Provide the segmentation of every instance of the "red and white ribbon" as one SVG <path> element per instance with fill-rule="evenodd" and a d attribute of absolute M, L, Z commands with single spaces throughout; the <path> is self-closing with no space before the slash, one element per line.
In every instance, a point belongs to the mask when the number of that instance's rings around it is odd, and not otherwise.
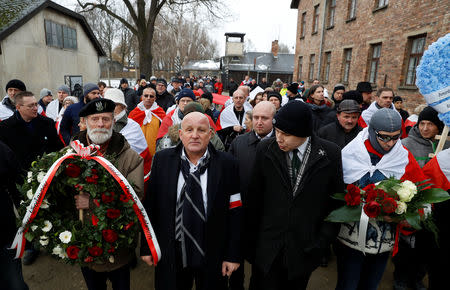
<path fill-rule="evenodd" d="M 119 170 L 112 165 L 108 160 L 101 156 L 90 156 L 96 153 L 99 148 L 98 145 L 92 145 L 85 147 L 78 141 L 73 141 L 71 145 L 77 153 L 68 152 L 54 163 L 47 172 L 35 193 L 23 219 L 22 224 L 17 232 L 10 249 L 16 249 L 16 258 L 22 257 L 25 245 L 25 236 L 31 223 L 37 214 L 48 189 L 54 176 L 62 162 L 68 159 L 79 157 L 89 160 L 94 160 L 104 167 L 118 183 L 128 198 L 133 199 L 133 208 L 140 222 L 155 264 L 161 259 L 161 251 L 149 218 L 143 206 L 133 188 Z"/>

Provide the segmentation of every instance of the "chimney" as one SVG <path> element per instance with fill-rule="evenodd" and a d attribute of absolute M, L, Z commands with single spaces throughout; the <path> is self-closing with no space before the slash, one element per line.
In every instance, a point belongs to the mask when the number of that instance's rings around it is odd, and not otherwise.
<path fill-rule="evenodd" d="M 272 46 L 271 51 L 275 59 L 276 58 L 277 58 L 278 53 L 279 49 L 278 40 L 274 40 L 273 42 L 272 40 Z"/>

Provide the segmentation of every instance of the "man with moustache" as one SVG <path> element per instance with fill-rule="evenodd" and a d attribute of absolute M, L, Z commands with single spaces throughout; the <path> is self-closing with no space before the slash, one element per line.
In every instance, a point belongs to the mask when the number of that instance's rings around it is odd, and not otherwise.
<path fill-rule="evenodd" d="M 253 250 L 247 254 L 254 267 L 255 279 L 255 289 L 306 289 L 311 274 L 319 264 L 324 252 L 337 234 L 339 227 L 323 220 L 336 206 L 331 195 L 337 192 L 343 192 L 342 163 L 338 146 L 314 135 L 312 113 L 308 105 L 302 102 L 294 101 L 283 106 L 274 117 L 275 137 L 261 141 L 257 147 L 253 172 L 247 196 L 248 221 L 245 232 L 249 238 L 248 244 L 253 246 Z"/>
<path fill-rule="evenodd" d="M 114 160 L 108 160 L 115 163 L 115 166 L 132 185 L 138 197 L 142 199 L 144 194 L 144 175 L 143 158 L 131 148 L 123 135 L 113 131 L 115 103 L 108 99 L 97 99 L 90 102 L 83 107 L 79 114 L 87 130 L 79 132 L 72 140 L 78 140 L 85 146 L 95 144 L 100 146 L 100 151 L 107 160 L 110 156 L 114 156 Z M 113 290 L 130 290 L 130 270 L 129 263 L 134 254 L 125 249 L 117 249 L 114 263 L 93 264 L 86 267 L 81 267 L 81 271 L 85 280 L 88 289 L 95 290 L 106 289 L 106 281 L 111 280 Z M 85 209 L 84 214 L 84 220 L 91 220 L 91 213 L 89 209 L 94 205 L 90 198 L 88 193 L 75 195 L 75 202 L 77 209 Z"/>

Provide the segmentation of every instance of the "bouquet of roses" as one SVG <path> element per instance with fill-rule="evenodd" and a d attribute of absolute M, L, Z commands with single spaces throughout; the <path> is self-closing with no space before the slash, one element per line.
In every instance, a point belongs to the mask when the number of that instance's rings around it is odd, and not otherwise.
<path fill-rule="evenodd" d="M 346 201 L 345 205 L 331 212 L 325 221 L 334 222 L 353 222 L 360 221 L 362 212 L 370 218 L 385 220 L 387 217 L 394 222 L 400 223 L 406 221 L 413 228 L 417 230 L 422 228 L 422 225 L 432 232 L 437 236 L 437 229 L 429 215 L 424 212 L 430 208 L 430 204 L 437 203 L 450 199 L 449 195 L 446 191 L 436 188 L 430 188 L 430 184 L 426 184 L 426 181 L 415 183 L 408 180 L 398 180 L 393 178 L 389 178 L 378 183 L 377 185 L 371 184 L 362 189 L 352 184 L 347 185 L 346 193 L 336 193 L 332 197 L 339 200 Z"/>
<path fill-rule="evenodd" d="M 65 155 L 67 150 L 61 152 L 54 152 L 46 155 L 34 162 L 23 185 L 18 188 L 23 194 L 24 198 L 18 211 L 22 218 L 37 206 L 39 210 L 30 223 L 26 225 L 24 233 L 27 240 L 33 243 L 36 248 L 42 248 L 56 257 L 68 263 L 85 266 L 90 263 L 114 263 L 114 259 L 117 249 L 135 248 L 139 223 L 133 207 L 133 202 L 103 165 L 91 159 L 87 159 L 76 156 L 64 160 L 55 171 L 44 198 L 36 203 L 39 187 L 48 182 L 44 179 L 47 171 L 58 160 Z M 81 193 L 88 193 L 93 204 L 88 211 L 89 220 L 79 221 L 78 211 L 75 206 L 74 195 Z"/>

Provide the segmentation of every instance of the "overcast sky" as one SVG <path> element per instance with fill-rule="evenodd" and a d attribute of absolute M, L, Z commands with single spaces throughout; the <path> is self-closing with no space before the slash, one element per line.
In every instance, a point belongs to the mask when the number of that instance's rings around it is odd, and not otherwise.
<path fill-rule="evenodd" d="M 297 9 L 290 9 L 291 0 L 223 0 L 230 10 L 232 17 L 224 22 L 217 24 L 215 28 L 210 30 L 210 37 L 218 42 L 220 55 L 224 55 L 225 32 L 238 32 L 245 33 L 245 40 L 250 39 L 256 51 L 265 52 L 270 51 L 272 41 L 278 39 L 280 43 L 288 44 L 293 54 L 296 36 Z M 54 2 L 73 10 L 76 5 L 76 0 L 53 0 Z"/>

